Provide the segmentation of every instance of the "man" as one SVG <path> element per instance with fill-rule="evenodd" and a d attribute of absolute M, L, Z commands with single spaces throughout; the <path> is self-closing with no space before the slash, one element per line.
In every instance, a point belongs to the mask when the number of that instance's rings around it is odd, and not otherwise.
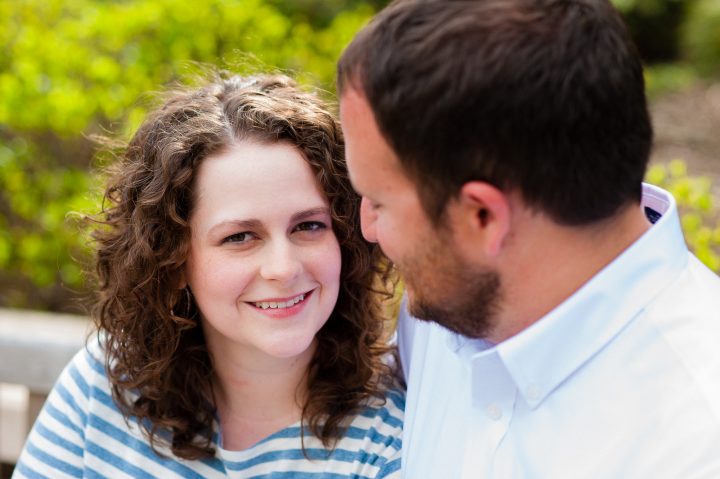
<path fill-rule="evenodd" d="M 607 0 L 554 0 L 412 1 L 395 2 L 379 14 L 349 45 L 338 64 L 338 89 L 351 179 L 362 196 L 363 231 L 368 240 L 378 242 L 405 278 L 407 311 L 399 319 L 399 342 L 408 391 L 403 462 L 405 478 L 720 478 L 720 280 L 686 250 L 673 197 L 658 188 L 642 184 L 652 139 L 640 61 L 619 15 Z"/>

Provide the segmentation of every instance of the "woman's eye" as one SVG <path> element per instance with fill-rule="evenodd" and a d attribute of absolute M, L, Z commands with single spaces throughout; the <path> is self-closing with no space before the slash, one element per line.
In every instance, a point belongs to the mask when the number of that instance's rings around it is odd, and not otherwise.
<path fill-rule="evenodd" d="M 316 221 L 309 221 L 298 224 L 295 228 L 296 231 L 301 231 L 305 232 L 316 231 L 327 229 L 327 225 L 325 223 Z"/>
<path fill-rule="evenodd" d="M 239 244 L 246 243 L 253 239 L 252 233 L 246 232 L 242 232 L 231 235 L 227 237 L 222 241 L 225 243 L 234 243 Z"/>

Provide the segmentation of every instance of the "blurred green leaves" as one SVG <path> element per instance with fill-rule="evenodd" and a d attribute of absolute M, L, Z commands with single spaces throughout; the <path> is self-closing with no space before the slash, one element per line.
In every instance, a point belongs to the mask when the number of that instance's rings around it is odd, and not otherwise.
<path fill-rule="evenodd" d="M 31 144 L 18 139 L 0 146 L 0 269 L 4 286 L 3 293 L 18 302 L 33 304 L 47 300 L 54 304 L 55 300 L 51 297 L 45 298 L 41 291 L 59 285 L 78 287 L 82 284 L 81 266 L 77 261 L 87 254 L 86 244 L 80 230 L 74 227 L 68 216 L 69 211 L 92 211 L 96 208 L 98 197 L 92 194 L 88 173 L 82 170 L 44 164 L 36 159 L 37 150 Z M 18 291 L 19 286 L 27 289 Z"/>
<path fill-rule="evenodd" d="M 703 76 L 711 76 L 720 74 L 720 1 L 716 0 L 611 0 L 624 17 L 635 42 L 644 60 L 649 64 L 681 62 L 686 71 L 691 69 Z"/>
<path fill-rule="evenodd" d="M 650 168 L 646 177 L 648 182 L 663 187 L 672 193 L 676 200 L 680 211 L 682 224 L 686 240 L 689 246 L 702 262 L 715 271 L 720 273 L 720 210 L 716 204 L 712 192 L 712 181 L 706 177 L 694 177 L 688 176 L 685 163 L 680 160 L 674 160 L 666 165 L 655 165 Z"/>
<path fill-rule="evenodd" d="M 17 131 L 50 130 L 61 135 L 75 135 L 100 124 L 122 120 L 130 107 L 144 94 L 172 81 L 197 72 L 192 63 L 210 64 L 242 69 L 252 56 L 268 67 L 310 72 L 325 88 L 331 88 L 334 71 L 334 61 L 350 37 L 374 11 L 363 5 L 339 15 L 320 31 L 305 22 L 291 21 L 276 8 L 261 0 L 210 0 L 203 2 L 186 2 L 175 0 L 131 0 L 114 2 L 83 0 L 70 2 L 55 0 L 0 0 L 5 26 L 0 36 L 3 52 L 0 62 L 0 123 Z"/>
<path fill-rule="evenodd" d="M 687 59 L 695 65 L 702 74 L 709 75 L 720 75 L 720 0 L 693 0 L 691 7 L 688 14 L 688 18 L 683 27 L 683 45 Z"/>

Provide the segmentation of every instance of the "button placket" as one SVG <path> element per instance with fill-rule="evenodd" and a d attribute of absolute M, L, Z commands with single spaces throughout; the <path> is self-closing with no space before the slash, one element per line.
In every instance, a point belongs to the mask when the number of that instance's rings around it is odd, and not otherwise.
<path fill-rule="evenodd" d="M 540 399 L 542 392 L 542 391 L 539 385 L 533 383 L 528 386 L 526 390 L 526 395 L 529 401 L 536 401 Z"/>
<path fill-rule="evenodd" d="M 497 421 L 501 419 L 503 415 L 502 407 L 496 403 L 489 403 L 485 408 L 486 415 L 492 420 Z"/>
<path fill-rule="evenodd" d="M 518 391 L 512 379 L 497 353 L 493 351 L 485 351 L 474 356 L 471 363 L 471 377 L 473 393 L 473 406 L 474 412 L 469 419 L 468 426 L 468 436 L 465 442 L 464 462 L 465 466 L 461 479 L 474 479 L 478 477 L 491 477 L 495 461 L 495 456 L 508 432 Z"/>
<path fill-rule="evenodd" d="M 512 416 L 517 390 L 513 380 L 496 351 L 486 351 L 473 356 L 472 363 L 473 403 L 479 415 L 485 418 L 485 426 L 486 430 L 484 434 L 490 442 L 489 447 L 496 448 L 506 433 Z"/>

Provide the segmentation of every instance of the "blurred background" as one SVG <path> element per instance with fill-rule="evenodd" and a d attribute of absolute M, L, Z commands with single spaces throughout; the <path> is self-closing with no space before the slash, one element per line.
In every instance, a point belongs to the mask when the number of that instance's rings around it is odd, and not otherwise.
<path fill-rule="evenodd" d="M 0 323 L 0 383 L 17 381 L 39 393 L 35 400 L 0 385 L 0 459 L 10 463 L 49 384 L 33 386 L 28 374 L 12 381 L 1 374 L 3 365 L 11 364 L 11 349 L 22 331 L 35 341 L 44 330 L 54 338 L 63 335 L 40 321 L 37 332 L 28 326 L 33 321 L 19 311 L 35 310 L 54 313 L 45 317 L 59 324 L 57 313 L 84 315 L 91 293 L 82 271 L 90 259 L 89 238 L 80 226 L 80 214 L 98 212 L 102 179 L 96 171 L 108 159 L 97 155 L 93 135 L 127 136 L 138 126 L 155 93 L 172 82 L 189 80 L 211 65 L 239 72 L 278 68 L 325 90 L 329 98 L 333 98 L 335 62 L 343 47 L 385 1 L 333 0 L 209 0 L 198 2 L 173 0 L 0 0 L 0 289 Z M 685 232 L 692 249 L 711 268 L 720 272 L 720 224 L 717 205 L 720 192 L 720 0 L 612 0 L 625 17 L 644 60 L 656 138 L 648 180 L 672 190 L 680 204 Z M 24 422 L 6 411 L 13 409 L 29 411 Z M 12 446 L 1 432 L 18 428 Z M 5 370 L 24 373 L 29 367 L 20 363 Z M 9 470 L 0 468 L 0 478 Z"/>

